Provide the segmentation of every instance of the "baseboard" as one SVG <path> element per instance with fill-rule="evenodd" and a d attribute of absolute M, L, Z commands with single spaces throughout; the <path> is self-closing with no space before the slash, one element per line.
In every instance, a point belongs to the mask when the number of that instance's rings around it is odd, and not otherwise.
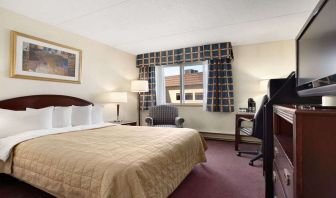
<path fill-rule="evenodd" d="M 235 135 L 233 134 L 216 133 L 208 132 L 200 132 L 202 136 L 206 139 L 218 140 L 229 141 L 235 141 Z M 241 142 L 248 143 L 261 144 L 261 141 L 259 139 L 248 136 L 241 136 Z"/>

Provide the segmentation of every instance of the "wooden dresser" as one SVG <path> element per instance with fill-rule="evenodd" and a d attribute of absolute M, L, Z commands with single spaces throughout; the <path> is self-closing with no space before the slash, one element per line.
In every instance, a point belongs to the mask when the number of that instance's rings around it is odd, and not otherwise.
<path fill-rule="evenodd" d="M 273 108 L 274 156 L 273 165 L 273 175 L 274 197 L 281 198 L 336 198 L 336 109 L 319 109 L 298 107 L 289 105 L 285 106 L 274 105 Z"/>

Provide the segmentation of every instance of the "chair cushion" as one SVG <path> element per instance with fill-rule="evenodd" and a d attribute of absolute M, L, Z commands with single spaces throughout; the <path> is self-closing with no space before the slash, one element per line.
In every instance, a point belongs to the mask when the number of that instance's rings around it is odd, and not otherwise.
<path fill-rule="evenodd" d="M 244 133 L 251 136 L 253 131 L 253 129 L 252 128 L 248 128 L 242 127 L 241 129 L 240 127 L 240 132 Z"/>
<path fill-rule="evenodd" d="M 154 125 L 154 127 L 159 127 L 172 128 L 176 128 L 176 125 L 165 125 L 161 124 L 163 125 Z"/>
<path fill-rule="evenodd" d="M 176 107 L 167 105 L 159 105 L 161 106 L 152 107 L 149 111 L 149 117 L 152 117 L 154 125 L 175 125 L 175 118 L 178 117 L 178 111 Z"/>

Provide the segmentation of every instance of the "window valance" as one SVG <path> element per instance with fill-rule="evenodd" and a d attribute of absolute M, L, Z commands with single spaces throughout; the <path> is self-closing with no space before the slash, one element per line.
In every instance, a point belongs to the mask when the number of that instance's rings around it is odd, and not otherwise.
<path fill-rule="evenodd" d="M 137 55 L 136 66 L 140 68 L 145 67 L 159 65 L 179 64 L 184 63 L 190 63 L 208 60 L 219 59 L 229 60 L 230 63 L 233 58 L 232 46 L 230 42 L 224 42 L 226 43 L 211 44 L 177 49 L 165 51 L 146 53 Z"/>
<path fill-rule="evenodd" d="M 156 89 L 155 66 L 171 65 L 176 64 L 191 63 L 203 61 L 209 61 L 208 81 L 207 88 L 206 110 L 212 112 L 234 112 L 234 103 L 232 71 L 231 63 L 233 59 L 233 54 L 231 42 L 224 42 L 226 43 L 211 44 L 165 51 L 148 53 L 137 55 L 136 65 L 139 69 L 139 80 L 148 80 L 149 84 L 149 91 L 145 93 L 140 93 L 140 110 L 147 110 L 151 107 L 156 106 Z"/>

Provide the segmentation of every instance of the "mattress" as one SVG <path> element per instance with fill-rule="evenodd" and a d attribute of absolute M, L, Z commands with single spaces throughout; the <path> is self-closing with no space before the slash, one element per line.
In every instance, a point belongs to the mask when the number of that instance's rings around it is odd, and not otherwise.
<path fill-rule="evenodd" d="M 118 125 L 99 128 L 48 135 L 31 139 L 20 143 L 13 148 L 11 154 L 6 162 L 1 167 L 15 177 L 38 188 L 58 197 L 114 197 L 119 198 L 140 197 L 153 197 L 157 198 L 169 196 L 190 172 L 196 163 L 206 162 L 205 151 L 206 145 L 204 140 L 196 130 L 184 128 L 179 129 L 127 126 Z"/>

